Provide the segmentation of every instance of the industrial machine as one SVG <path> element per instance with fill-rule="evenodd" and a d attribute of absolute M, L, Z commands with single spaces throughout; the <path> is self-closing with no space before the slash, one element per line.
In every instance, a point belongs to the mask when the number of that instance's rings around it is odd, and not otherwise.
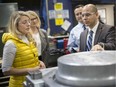
<path fill-rule="evenodd" d="M 26 81 L 24 82 L 24 86 L 27 87 L 115 87 L 116 85 L 116 74 L 115 70 L 116 64 L 116 51 L 92 51 L 88 52 L 83 52 L 70 54 L 62 56 L 58 59 L 58 67 L 54 67 L 41 70 L 40 71 L 30 72 L 29 75 L 26 76 Z"/>

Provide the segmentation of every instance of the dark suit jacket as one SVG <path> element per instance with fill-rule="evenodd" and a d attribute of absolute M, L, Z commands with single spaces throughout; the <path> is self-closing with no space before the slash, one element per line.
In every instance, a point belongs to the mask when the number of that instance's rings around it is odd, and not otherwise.
<path fill-rule="evenodd" d="M 47 65 L 48 61 L 48 58 L 47 58 L 49 51 L 49 43 L 47 34 L 45 30 L 43 29 L 39 29 L 40 38 L 41 42 L 41 50 L 42 54 L 41 55 L 41 59 L 45 64 L 47 67 L 48 63 Z"/>
<path fill-rule="evenodd" d="M 107 50 L 116 50 L 116 36 L 115 38 L 116 34 L 116 28 L 115 27 L 100 23 L 99 23 L 96 33 L 94 40 L 94 45 L 95 45 L 101 42 L 104 43 L 104 49 Z M 87 29 L 81 33 L 80 38 L 80 51 L 85 51 L 86 45 L 87 36 L 88 30 Z"/>

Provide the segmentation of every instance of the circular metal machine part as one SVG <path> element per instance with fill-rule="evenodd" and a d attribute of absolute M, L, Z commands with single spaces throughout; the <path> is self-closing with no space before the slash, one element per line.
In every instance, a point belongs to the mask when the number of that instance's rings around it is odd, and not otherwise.
<path fill-rule="evenodd" d="M 116 51 L 88 51 L 90 52 L 85 52 L 75 53 L 67 55 L 65 55 L 59 58 L 58 61 L 58 69 L 57 69 L 55 74 L 56 80 L 57 81 L 62 84 L 72 86 L 70 87 L 76 86 L 74 87 L 83 86 L 105 86 L 114 85 L 116 80 L 116 71 L 115 73 L 116 65 Z"/>

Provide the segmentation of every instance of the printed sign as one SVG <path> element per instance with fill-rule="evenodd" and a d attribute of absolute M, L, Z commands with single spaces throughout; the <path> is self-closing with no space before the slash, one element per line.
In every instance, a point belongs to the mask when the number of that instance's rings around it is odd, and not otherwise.
<path fill-rule="evenodd" d="M 61 3 L 55 3 L 54 5 L 54 9 L 57 10 L 62 10 L 63 8 L 63 4 Z"/>
<path fill-rule="evenodd" d="M 55 20 L 55 24 L 58 25 L 62 25 L 64 22 L 63 18 L 56 18 Z"/>

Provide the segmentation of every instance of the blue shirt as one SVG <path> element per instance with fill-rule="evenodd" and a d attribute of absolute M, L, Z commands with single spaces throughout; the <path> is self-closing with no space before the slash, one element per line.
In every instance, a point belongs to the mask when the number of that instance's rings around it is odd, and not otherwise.
<path fill-rule="evenodd" d="M 79 22 L 71 31 L 69 37 L 67 47 L 70 52 L 73 52 L 74 50 L 77 51 L 79 50 L 80 40 L 80 35 L 82 31 L 83 33 L 84 28 L 82 23 Z"/>

